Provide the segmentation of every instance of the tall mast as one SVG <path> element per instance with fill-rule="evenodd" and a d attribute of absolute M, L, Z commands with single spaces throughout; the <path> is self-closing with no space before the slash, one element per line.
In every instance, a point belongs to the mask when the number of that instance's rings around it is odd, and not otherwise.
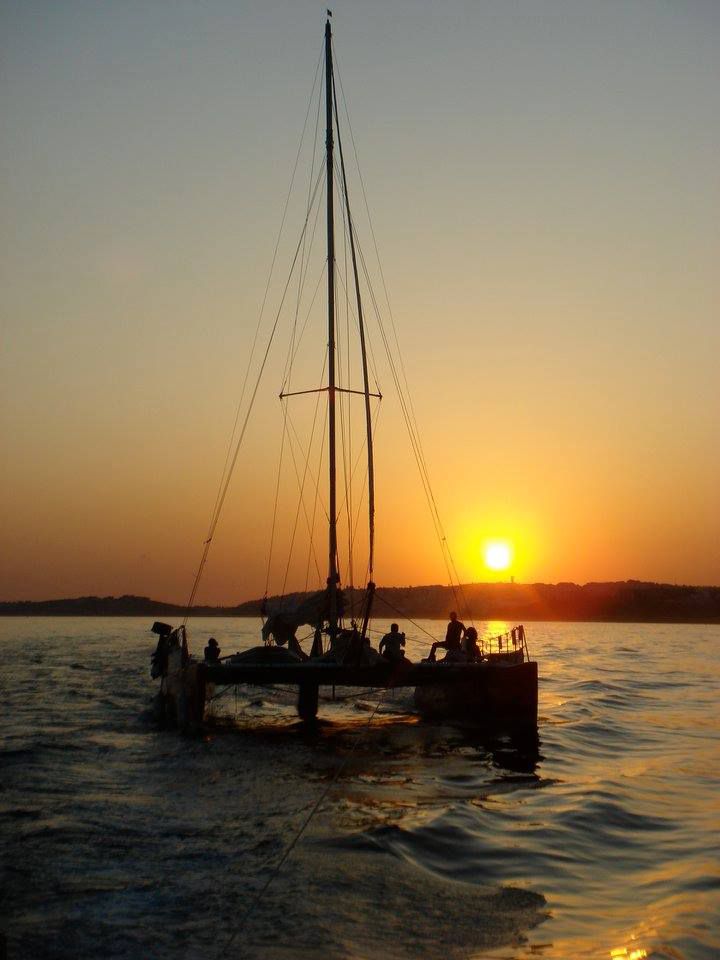
<path fill-rule="evenodd" d="M 326 178 L 327 200 L 327 265 L 328 287 L 328 368 L 329 372 L 328 389 L 329 473 L 329 567 L 328 582 L 329 604 L 329 628 L 331 640 L 335 638 L 338 628 L 337 590 L 339 577 L 337 567 L 337 516 L 336 493 L 336 462 L 335 357 L 335 266 L 333 184 L 333 82 L 331 29 L 329 15 L 325 29 L 326 130 L 326 151 L 327 171 Z"/>
<path fill-rule="evenodd" d="M 358 271 L 354 234 L 354 226 L 350 209 L 349 196 L 340 129 L 339 119 L 337 125 L 337 133 L 345 207 L 348 226 L 354 280 L 361 351 L 366 422 L 367 449 L 368 489 L 369 534 L 369 551 L 368 570 L 370 583 L 373 578 L 374 550 L 374 526 L 375 504 L 374 461 L 372 427 L 372 416 L 370 402 L 371 394 L 370 390 L 364 318 Z M 333 80 L 333 97 L 336 119 L 339 115 L 335 85 Z"/>

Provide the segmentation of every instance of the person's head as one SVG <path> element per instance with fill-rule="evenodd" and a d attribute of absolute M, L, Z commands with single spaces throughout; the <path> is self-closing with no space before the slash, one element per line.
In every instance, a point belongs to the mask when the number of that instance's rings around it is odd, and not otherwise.
<path fill-rule="evenodd" d="M 217 647 L 218 646 L 217 641 L 213 636 L 209 640 L 209 646 L 213 647 Z"/>
<path fill-rule="evenodd" d="M 392 623 L 391 626 L 391 633 L 397 633 L 399 630 L 399 625 L 396 623 Z"/>
<path fill-rule="evenodd" d="M 477 640 L 477 630 L 473 627 L 469 627 L 466 632 L 466 635 L 469 640 L 473 641 Z"/>
<path fill-rule="evenodd" d="M 451 611 L 449 615 L 450 620 L 453 621 L 457 620 L 457 614 L 455 611 Z"/>

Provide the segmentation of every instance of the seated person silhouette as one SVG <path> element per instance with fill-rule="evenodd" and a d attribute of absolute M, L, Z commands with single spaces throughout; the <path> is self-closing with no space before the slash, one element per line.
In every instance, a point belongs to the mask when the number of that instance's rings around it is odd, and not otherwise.
<path fill-rule="evenodd" d="M 390 632 L 384 635 L 379 644 L 379 651 L 389 662 L 401 662 L 405 657 L 403 648 L 405 647 L 405 634 L 399 632 L 399 625 L 396 623 L 392 623 Z"/>
<path fill-rule="evenodd" d="M 206 662 L 217 662 L 220 658 L 221 651 L 215 638 L 211 637 L 209 640 L 207 645 L 204 650 L 204 658 Z"/>
<path fill-rule="evenodd" d="M 473 627 L 466 628 L 465 636 L 462 643 L 463 651 L 468 662 L 478 662 L 481 658 L 481 654 L 478 642 L 478 637 L 477 630 Z"/>

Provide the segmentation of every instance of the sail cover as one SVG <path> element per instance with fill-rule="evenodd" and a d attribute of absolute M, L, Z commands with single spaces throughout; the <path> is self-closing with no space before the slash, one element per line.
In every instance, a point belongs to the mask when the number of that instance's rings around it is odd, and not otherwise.
<path fill-rule="evenodd" d="M 278 645 L 282 645 L 295 635 L 296 630 L 303 625 L 315 627 L 330 619 L 329 592 L 325 589 L 311 594 L 302 593 L 290 594 L 283 597 L 276 597 L 265 601 L 263 613 L 268 617 L 261 632 L 265 641 L 272 635 Z M 337 616 L 341 617 L 343 613 L 343 599 L 342 590 L 336 592 L 337 600 Z"/>

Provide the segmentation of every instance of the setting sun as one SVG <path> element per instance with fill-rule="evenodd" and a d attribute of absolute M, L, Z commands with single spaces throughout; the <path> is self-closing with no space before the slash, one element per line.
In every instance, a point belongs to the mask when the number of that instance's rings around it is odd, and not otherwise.
<path fill-rule="evenodd" d="M 494 540 L 486 543 L 484 547 L 483 553 L 485 565 L 490 569 L 496 571 L 503 571 L 509 568 L 512 561 L 512 546 L 508 541 L 500 540 Z"/>

